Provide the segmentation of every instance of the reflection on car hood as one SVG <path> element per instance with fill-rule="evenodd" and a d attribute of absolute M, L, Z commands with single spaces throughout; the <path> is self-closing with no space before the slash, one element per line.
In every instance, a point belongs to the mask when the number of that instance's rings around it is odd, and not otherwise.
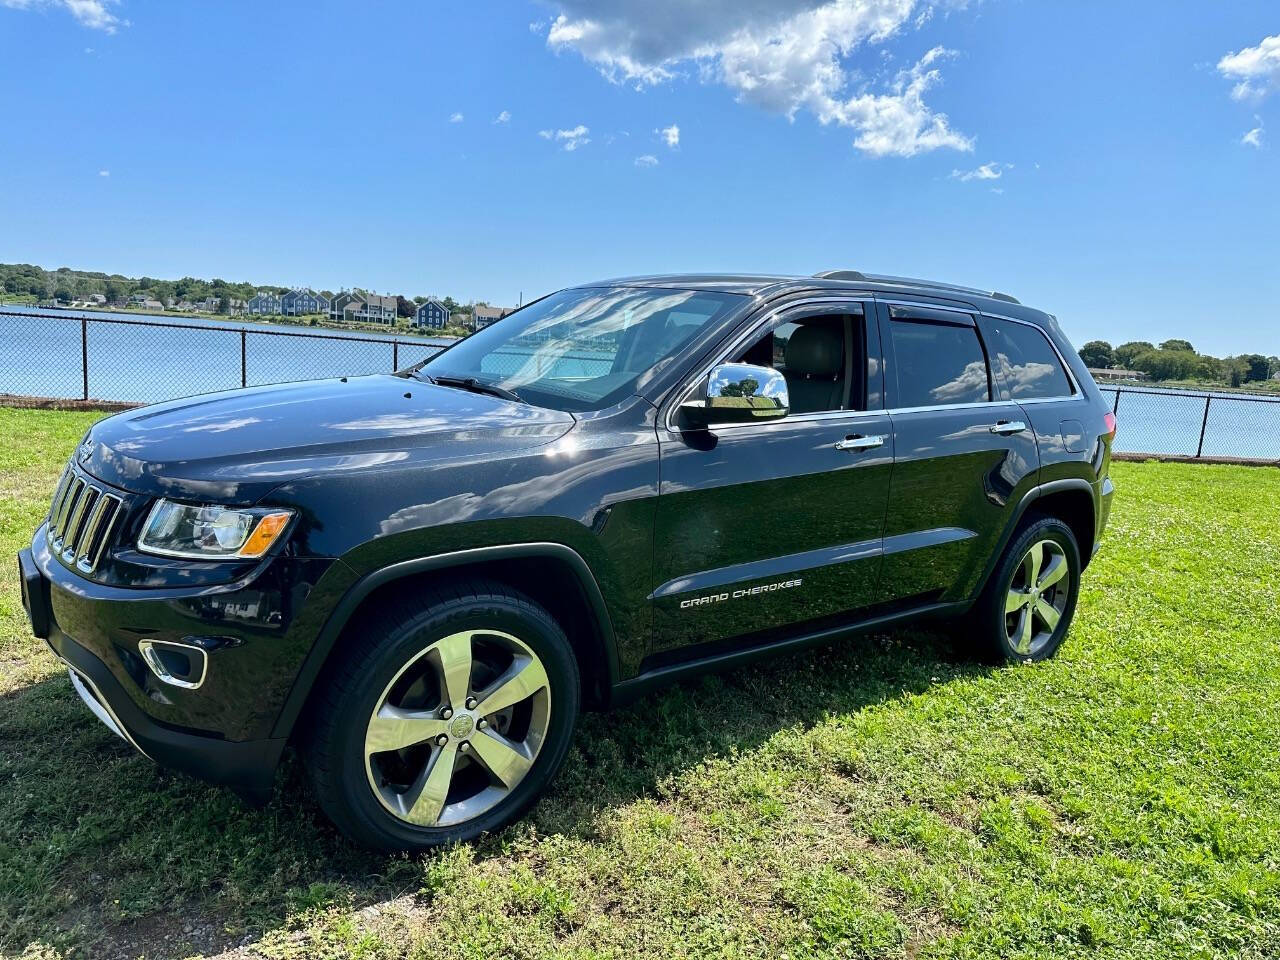
<path fill-rule="evenodd" d="M 104 481 L 139 493 L 242 503 L 253 502 L 286 480 L 318 474 L 428 464 L 448 458 L 490 457 L 551 442 L 566 433 L 575 421 L 570 414 L 389 375 L 379 375 L 253 388 L 165 402 L 110 417 L 93 426 L 81 466 Z"/>

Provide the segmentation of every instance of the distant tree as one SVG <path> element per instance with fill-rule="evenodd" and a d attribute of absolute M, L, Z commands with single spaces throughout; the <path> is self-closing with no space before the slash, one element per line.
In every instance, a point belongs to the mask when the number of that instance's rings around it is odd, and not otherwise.
<path fill-rule="evenodd" d="M 1191 350 L 1167 350 L 1146 350 L 1133 358 L 1133 368 L 1145 373 L 1155 380 L 1178 380 L 1195 379 L 1200 369 L 1200 358 Z"/>
<path fill-rule="evenodd" d="M 1105 369 L 1111 366 L 1114 362 L 1113 348 L 1107 341 L 1095 340 L 1086 343 L 1079 349 L 1079 355 L 1088 367 Z"/>
<path fill-rule="evenodd" d="M 55 291 L 54 296 L 59 302 L 66 303 L 75 299 L 74 295 L 70 287 L 61 284 Z"/>
<path fill-rule="evenodd" d="M 415 315 L 416 306 L 413 301 L 408 299 L 401 295 L 397 295 L 397 316 L 403 318 L 409 318 Z"/>
<path fill-rule="evenodd" d="M 128 288 L 125 283 L 114 279 L 110 279 L 104 282 L 103 292 L 108 301 L 117 301 L 124 300 L 128 294 Z"/>
<path fill-rule="evenodd" d="M 1144 341 L 1131 341 L 1115 347 L 1113 354 L 1115 364 L 1126 369 L 1133 369 L 1134 360 L 1139 354 L 1156 349 L 1152 343 Z"/>
<path fill-rule="evenodd" d="M 1270 376 L 1270 365 L 1267 357 L 1259 354 L 1246 354 L 1231 359 L 1239 363 L 1242 376 L 1245 381 L 1265 381 Z"/>
<path fill-rule="evenodd" d="M 217 311 L 218 314 L 229 315 L 231 311 L 231 302 L 232 298 L 228 293 L 218 298 Z"/>
<path fill-rule="evenodd" d="M 1174 350 L 1194 352 L 1194 348 L 1190 342 L 1184 339 L 1169 339 L 1160 344 L 1160 350 Z"/>

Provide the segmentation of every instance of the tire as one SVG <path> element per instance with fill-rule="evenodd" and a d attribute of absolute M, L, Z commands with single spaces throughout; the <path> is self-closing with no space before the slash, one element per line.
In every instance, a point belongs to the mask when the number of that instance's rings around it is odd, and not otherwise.
<path fill-rule="evenodd" d="M 1028 520 L 1009 542 L 987 585 L 964 622 L 971 650 L 981 659 L 990 663 L 1026 663 L 1044 661 L 1055 655 L 1069 630 L 1079 593 L 1081 564 L 1078 544 L 1070 527 L 1057 518 L 1041 516 Z M 1028 590 L 1029 575 L 1038 568 L 1038 590 Z M 1033 551 L 1039 551 L 1039 561 L 1035 561 Z"/>
<path fill-rule="evenodd" d="M 469 580 L 433 590 L 412 601 L 406 596 L 348 632 L 341 651 L 329 666 L 309 704 L 301 752 L 321 809 L 353 840 L 381 850 L 413 850 L 466 841 L 511 823 L 533 804 L 561 767 L 571 742 L 579 711 L 580 691 L 578 665 L 563 630 L 544 608 L 519 592 L 496 582 Z"/>

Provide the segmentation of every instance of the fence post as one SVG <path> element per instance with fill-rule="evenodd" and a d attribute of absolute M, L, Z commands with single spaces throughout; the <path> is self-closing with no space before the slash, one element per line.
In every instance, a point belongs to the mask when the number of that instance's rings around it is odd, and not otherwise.
<path fill-rule="evenodd" d="M 1206 396 L 1204 411 L 1196 454 L 1196 458 L 1200 458 L 1202 454 L 1203 446 L 1210 406 L 1211 396 Z"/>
<path fill-rule="evenodd" d="M 87 330 L 88 318 L 81 317 L 82 374 L 82 399 L 86 402 L 89 398 L 89 386 L 87 352 Z"/>
<path fill-rule="evenodd" d="M 241 350 L 241 384 L 242 388 L 247 386 L 247 331 L 242 328 L 240 332 Z"/>
<path fill-rule="evenodd" d="M 393 356 L 392 373 L 399 369 L 398 356 L 398 340 L 393 340 Z"/>
<path fill-rule="evenodd" d="M 1118 404 L 1120 396 L 1121 390 L 1117 386 L 1115 400 L 1113 404 L 1113 416 L 1117 414 L 1118 408 Z"/>

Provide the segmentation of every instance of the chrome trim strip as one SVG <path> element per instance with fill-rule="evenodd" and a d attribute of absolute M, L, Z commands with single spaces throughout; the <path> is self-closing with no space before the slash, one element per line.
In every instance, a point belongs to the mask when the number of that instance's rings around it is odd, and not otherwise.
<path fill-rule="evenodd" d="M 74 690 L 92 713 L 110 730 L 143 755 L 151 759 L 116 716 L 106 699 L 90 678 L 82 674 L 64 659 Z"/>
<path fill-rule="evenodd" d="M 659 599 L 678 594 L 715 588 L 738 582 L 787 576 L 804 571 L 885 554 L 893 554 L 966 540 L 977 536 L 975 531 L 957 527 L 940 527 L 829 547 L 698 572 L 673 579 L 656 588 L 647 599 Z"/>
<path fill-rule="evenodd" d="M 74 502 L 85 485 L 83 480 L 78 477 L 74 477 L 63 500 L 59 507 L 58 515 L 52 526 L 59 532 L 51 540 L 51 545 L 55 550 L 60 552 L 62 545 L 62 540 L 65 533 L 65 522 Z"/>
<path fill-rule="evenodd" d="M 118 520 L 123 510 L 123 500 L 115 495 L 104 494 L 102 500 L 114 503 L 114 507 L 98 542 L 92 558 L 85 555 L 77 565 L 85 572 L 93 572 L 97 567 L 110 542 L 111 535 Z M 92 543 L 87 546 L 92 547 Z"/>
<path fill-rule="evenodd" d="M 82 568 L 82 562 L 87 559 L 87 552 L 93 548 L 97 533 L 110 498 L 100 490 L 92 512 L 85 523 L 74 558 L 78 567 Z M 81 551 L 79 547 L 85 548 Z"/>
<path fill-rule="evenodd" d="M 208 653 L 202 648 L 194 645 L 170 641 L 160 641 L 148 639 L 138 640 L 138 650 L 143 659 L 156 677 L 162 682 L 172 686 L 190 690 L 198 689 L 205 681 L 208 671 Z M 175 676 L 165 667 L 156 650 L 156 646 L 176 648 L 185 652 L 194 651 L 200 655 L 200 668 L 197 680 L 191 681 L 181 679 Z"/>
<path fill-rule="evenodd" d="M 48 517 L 50 535 L 57 533 L 53 526 L 61 502 L 72 479 L 72 472 L 69 465 L 60 478 L 53 497 Z"/>
<path fill-rule="evenodd" d="M 73 563 L 78 553 L 79 547 L 84 538 L 86 515 L 89 511 L 91 506 L 95 507 L 101 493 L 96 487 L 86 484 L 85 488 L 68 527 L 64 540 L 64 548 L 62 555 L 64 562 Z"/>

